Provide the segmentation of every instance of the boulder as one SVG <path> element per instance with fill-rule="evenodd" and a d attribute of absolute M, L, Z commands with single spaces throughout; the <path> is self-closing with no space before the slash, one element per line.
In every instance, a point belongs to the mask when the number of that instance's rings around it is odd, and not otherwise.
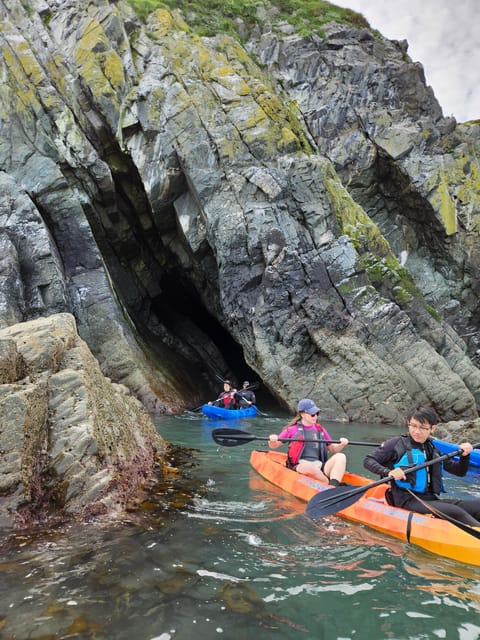
<path fill-rule="evenodd" d="M 163 453 L 164 445 L 143 405 L 124 386 L 113 383 L 102 374 L 98 363 L 77 332 L 75 321 L 71 314 L 64 313 L 10 326 L 0 331 L 0 527 L 19 527 L 42 522 L 88 518 L 93 516 L 114 517 L 125 509 L 127 503 L 154 474 L 157 457 Z"/>

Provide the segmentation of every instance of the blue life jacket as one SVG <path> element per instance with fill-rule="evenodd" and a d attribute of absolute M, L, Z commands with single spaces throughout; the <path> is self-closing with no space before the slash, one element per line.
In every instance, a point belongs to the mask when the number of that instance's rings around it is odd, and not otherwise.
<path fill-rule="evenodd" d="M 411 490 L 420 494 L 429 492 L 434 494 L 438 494 L 444 491 L 442 479 L 442 464 L 440 463 L 426 467 L 415 472 L 407 474 L 407 481 L 402 481 L 396 480 L 395 482 L 398 487 Z M 397 460 L 393 468 L 415 466 L 439 456 L 438 452 L 429 439 L 425 442 L 422 449 L 412 446 L 411 440 L 409 436 L 401 436 L 398 442 L 395 446 Z"/>
<path fill-rule="evenodd" d="M 425 493 L 428 487 L 428 481 L 427 468 L 423 468 L 413 473 L 407 475 L 407 480 L 404 481 L 400 480 L 395 481 L 397 485 L 402 488 L 407 488 L 419 493 Z M 426 458 L 424 453 L 422 450 L 414 448 L 415 449 L 408 449 L 398 461 L 394 464 L 394 468 L 413 466 L 426 462 Z"/>

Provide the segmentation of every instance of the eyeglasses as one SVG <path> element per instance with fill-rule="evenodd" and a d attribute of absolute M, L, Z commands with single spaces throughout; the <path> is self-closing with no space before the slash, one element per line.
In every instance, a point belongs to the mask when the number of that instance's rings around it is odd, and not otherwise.
<path fill-rule="evenodd" d="M 312 413 L 308 414 L 312 417 L 314 417 L 318 416 L 318 412 L 316 413 Z"/>
<path fill-rule="evenodd" d="M 410 424 L 408 424 L 408 428 L 414 430 L 422 432 L 429 432 L 431 431 L 431 427 L 426 427 L 418 425 Z"/>

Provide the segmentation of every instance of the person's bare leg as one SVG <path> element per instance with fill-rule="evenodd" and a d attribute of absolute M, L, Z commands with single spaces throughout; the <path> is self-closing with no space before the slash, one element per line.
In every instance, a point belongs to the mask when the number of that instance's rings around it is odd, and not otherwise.
<path fill-rule="evenodd" d="M 329 478 L 321 471 L 321 462 L 303 460 L 296 466 L 296 471 L 301 474 L 311 476 L 318 480 L 327 483 Z"/>
<path fill-rule="evenodd" d="M 334 484 L 341 482 L 346 469 L 346 455 L 342 453 L 336 453 L 328 459 L 324 467 L 324 472 L 329 479 L 331 483 L 332 480 Z"/>

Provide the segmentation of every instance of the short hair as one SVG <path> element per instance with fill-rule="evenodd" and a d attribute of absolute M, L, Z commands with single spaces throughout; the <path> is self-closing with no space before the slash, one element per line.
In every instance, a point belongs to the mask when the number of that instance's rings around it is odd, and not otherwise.
<path fill-rule="evenodd" d="M 419 421 L 421 423 L 427 423 L 433 426 L 438 424 L 440 422 L 440 418 L 434 409 L 430 407 L 420 407 L 410 412 L 407 416 L 407 423 L 412 419 Z"/>

